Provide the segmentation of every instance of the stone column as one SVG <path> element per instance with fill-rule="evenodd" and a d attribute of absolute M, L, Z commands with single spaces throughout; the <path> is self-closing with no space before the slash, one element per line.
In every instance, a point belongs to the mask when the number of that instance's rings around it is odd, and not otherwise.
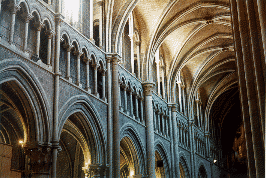
<path fill-rule="evenodd" d="M 9 43 L 12 44 L 14 39 L 14 33 L 16 16 L 16 12 L 20 10 L 21 7 L 19 5 L 15 4 L 11 7 L 12 17 L 10 31 L 10 36 Z"/>
<path fill-rule="evenodd" d="M 112 161 L 113 139 L 113 124 L 112 115 L 113 117 L 112 108 L 112 75 L 111 66 L 112 54 L 106 54 L 107 70 L 107 87 L 108 91 L 107 94 L 108 110 L 107 117 L 108 115 L 107 126 L 107 149 L 108 147 L 107 156 L 107 161 L 109 165 L 109 178 L 112 178 Z"/>
<path fill-rule="evenodd" d="M 41 40 L 40 42 L 40 35 L 43 24 L 41 22 L 39 25 L 38 23 L 37 30 L 36 45 L 36 55 L 39 59 L 40 44 Z"/>
<path fill-rule="evenodd" d="M 133 100 L 132 93 L 133 93 L 132 89 L 129 90 L 130 98 L 130 114 L 129 115 L 133 117 Z"/>
<path fill-rule="evenodd" d="M 140 78 L 141 77 L 140 74 L 140 53 L 139 55 L 140 51 L 140 43 L 141 42 L 137 41 L 135 43 L 137 47 L 136 50 L 137 56 L 137 60 L 138 70 L 137 77 Z"/>
<path fill-rule="evenodd" d="M 182 95 L 181 93 L 182 93 L 181 83 L 178 84 L 178 90 L 179 88 L 178 92 L 179 90 L 178 96 L 179 94 L 179 98 L 180 110 L 181 113 L 184 113 L 183 110 Z"/>
<path fill-rule="evenodd" d="M 127 113 L 127 96 L 126 92 L 127 86 L 125 85 L 123 85 L 124 99 L 124 113 Z"/>
<path fill-rule="evenodd" d="M 56 165 L 57 159 L 58 149 L 60 149 L 59 145 L 58 122 L 58 111 L 59 91 L 59 78 L 60 72 L 59 68 L 60 50 L 60 37 L 61 39 L 60 30 L 60 26 L 62 21 L 62 17 L 60 14 L 56 14 L 55 23 L 56 21 L 56 29 L 55 50 L 55 54 L 54 73 L 55 73 L 54 78 L 55 78 L 54 83 L 54 98 L 53 103 L 54 101 L 53 110 L 53 124 L 52 143 L 52 161 L 51 176 L 52 178 L 56 178 Z"/>
<path fill-rule="evenodd" d="M 68 79 L 69 81 L 70 77 L 70 55 L 72 46 L 68 45 L 70 46 L 67 46 L 67 66 L 66 75 L 66 79 Z"/>
<path fill-rule="evenodd" d="M 164 68 L 166 67 L 162 66 L 162 98 L 165 99 L 166 98 L 165 93 L 166 93 L 165 90 L 164 77 Z"/>
<path fill-rule="evenodd" d="M 120 128 L 119 109 L 119 91 L 118 93 L 119 88 L 118 69 L 118 64 L 120 60 L 120 58 L 118 54 L 114 54 L 112 57 L 112 69 L 113 67 L 112 74 L 112 89 L 113 99 L 113 177 L 118 178 L 120 177 Z"/>
<path fill-rule="evenodd" d="M 184 93 L 185 87 L 185 85 L 182 85 L 181 88 L 182 92 L 183 104 L 182 102 L 183 107 L 183 111 L 184 115 L 187 115 L 186 106 L 185 91 Z"/>
<path fill-rule="evenodd" d="M 147 152 L 147 173 L 148 178 L 154 178 L 155 176 L 155 157 L 154 142 L 153 117 L 152 98 L 152 90 L 154 87 L 154 83 L 143 83 L 145 102 L 145 109 L 146 127 L 146 134 Z"/>
<path fill-rule="evenodd" d="M 28 29 L 30 20 L 34 17 L 33 16 L 29 14 L 28 14 L 25 20 L 25 27 L 24 42 L 23 51 L 26 52 L 27 48 L 28 33 Z"/>
<path fill-rule="evenodd" d="M 157 128 L 156 119 L 156 113 L 155 109 L 153 109 L 153 113 L 154 127 L 154 131 L 157 132 Z"/>
<path fill-rule="evenodd" d="M 196 110 L 197 114 L 198 126 L 200 129 L 201 125 L 200 117 L 199 104 L 200 100 L 198 99 L 195 100 L 196 104 L 196 106 L 197 112 Z"/>
<path fill-rule="evenodd" d="M 256 6 L 257 1 L 253 0 L 248 1 L 232 0 L 231 3 L 233 27 L 234 39 L 236 55 L 236 62 L 241 103 L 243 120 L 245 131 L 247 154 L 249 177 L 265 177 L 265 152 L 264 154 L 265 146 L 265 110 L 265 70 L 262 64 L 265 64 L 265 57 L 263 53 L 263 43 L 261 36 L 263 37 L 265 33 L 261 34 L 260 23 L 261 18 L 258 21 L 257 14 L 261 16 L 261 5 L 265 5 L 264 1 L 259 2 Z"/>
<path fill-rule="evenodd" d="M 143 98 L 140 98 L 140 106 L 141 112 L 140 121 L 144 124 L 145 124 L 144 119 L 143 115 L 144 117 L 143 108 Z"/>
<path fill-rule="evenodd" d="M 89 74 L 90 76 L 89 71 L 89 62 L 90 62 L 88 58 L 85 58 L 86 66 L 86 87 L 85 88 L 90 94 L 91 92 L 89 80 Z"/>
<path fill-rule="evenodd" d="M 188 131 L 186 135 L 187 145 L 189 149 L 189 142 L 190 140 L 190 144 L 191 158 L 191 162 L 194 164 L 191 164 L 192 176 L 192 177 L 196 177 L 195 162 L 195 157 L 196 145 L 194 139 L 194 120 L 189 120 L 189 124 Z"/>
<path fill-rule="evenodd" d="M 138 97 L 136 92 L 135 94 L 135 100 L 136 106 L 135 104 L 136 114 L 136 120 L 139 120 L 138 105 Z"/>
<path fill-rule="evenodd" d="M 99 6 L 99 12 L 100 16 L 99 21 L 99 46 L 102 50 L 103 46 L 103 14 L 104 16 L 103 11 L 103 4 L 104 4 L 103 0 L 97 0 L 97 2 Z"/>
<path fill-rule="evenodd" d="M 172 114 L 172 118 L 170 118 L 172 122 L 173 128 L 173 136 L 172 134 L 173 140 L 173 146 L 174 154 L 173 156 L 175 161 L 174 162 L 174 168 L 173 172 L 175 173 L 174 175 L 179 178 L 179 156 L 178 141 L 179 139 L 178 138 L 179 136 L 177 130 L 177 117 L 176 119 L 177 111 L 177 106 L 175 104 L 171 103 L 172 104 L 169 104 L 170 109 L 171 107 Z"/>
<path fill-rule="evenodd" d="M 93 64 L 94 70 L 94 92 L 95 96 L 99 97 L 98 96 L 98 92 L 97 89 L 98 91 L 97 84 L 97 73 L 98 65 L 97 64 Z"/>
<path fill-rule="evenodd" d="M 47 65 L 51 65 L 51 58 L 52 44 L 51 46 L 52 42 L 52 37 L 54 33 L 51 29 L 48 34 L 48 40 L 47 55 Z"/>
<path fill-rule="evenodd" d="M 80 56 L 82 55 L 82 51 L 77 51 L 76 50 L 75 55 L 77 55 L 77 74 L 76 72 L 77 78 L 76 85 L 79 86 L 80 86 Z"/>
<path fill-rule="evenodd" d="M 105 73 L 107 72 L 104 70 L 102 71 L 102 83 L 103 83 L 103 86 L 102 86 L 102 96 L 104 97 L 101 99 L 105 101 L 106 99 L 105 93 L 107 92 L 105 90 L 106 88 L 105 88 L 106 86 L 105 86 Z M 119 88 L 120 91 L 120 88 Z M 119 93 L 120 93 L 120 92 Z M 120 95 L 119 95 L 120 96 Z M 119 98 L 120 98 L 120 97 Z"/>
<path fill-rule="evenodd" d="M 161 132 L 164 137 L 165 135 L 165 119 L 163 113 L 163 111 L 160 115 L 161 121 L 162 121 Z"/>
<path fill-rule="evenodd" d="M 119 102 L 119 110 L 123 111 L 122 110 L 122 98 L 121 87 L 121 83 L 119 80 L 119 97 L 120 95 Z"/>

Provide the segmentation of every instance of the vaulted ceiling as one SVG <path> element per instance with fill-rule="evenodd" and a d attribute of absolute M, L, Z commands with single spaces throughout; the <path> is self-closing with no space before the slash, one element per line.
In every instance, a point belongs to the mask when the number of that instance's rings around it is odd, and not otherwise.
<path fill-rule="evenodd" d="M 143 65 L 147 65 L 148 61 L 152 62 L 153 57 L 158 48 L 162 52 L 165 62 L 168 90 L 170 94 L 175 82 L 178 71 L 182 73 L 185 83 L 188 95 L 188 101 L 190 105 L 196 92 L 199 91 L 202 102 L 208 114 L 213 103 L 217 97 L 227 90 L 231 88 L 237 81 L 235 62 L 235 56 L 232 31 L 230 5 L 229 0 L 217 0 L 213 1 L 201 0 L 140 0 L 136 1 L 116 0 L 113 7 L 113 22 L 117 22 L 117 20 L 122 18 L 122 12 L 126 13 L 133 12 L 135 27 L 140 36 L 141 46 L 140 51 L 143 55 Z"/>

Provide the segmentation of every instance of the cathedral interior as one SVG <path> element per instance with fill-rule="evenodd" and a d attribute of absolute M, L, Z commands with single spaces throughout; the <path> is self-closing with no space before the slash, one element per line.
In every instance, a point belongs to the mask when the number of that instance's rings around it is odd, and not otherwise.
<path fill-rule="evenodd" d="M 93 178 L 221 178 L 265 178 L 265 136 L 266 22 L 266 1 L 260 0 L 74 0 L 0 0 L 0 177 L 7 178 L 37 177 L 44 178 Z"/>

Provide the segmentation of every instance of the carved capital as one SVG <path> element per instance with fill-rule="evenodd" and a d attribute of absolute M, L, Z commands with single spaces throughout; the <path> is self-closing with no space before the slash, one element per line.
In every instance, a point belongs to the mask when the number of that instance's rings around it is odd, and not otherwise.
<path fill-rule="evenodd" d="M 153 83 L 143 83 L 142 86 L 143 84 L 144 94 L 147 96 L 152 96 L 152 94 L 155 84 Z"/>
<path fill-rule="evenodd" d="M 33 15 L 29 14 L 26 16 L 25 22 L 28 23 L 29 23 L 30 20 L 33 19 Z"/>
<path fill-rule="evenodd" d="M 119 65 L 117 64 L 121 61 L 121 57 L 117 54 L 112 54 L 112 61 L 111 62 L 115 65 Z"/>
<path fill-rule="evenodd" d="M 174 103 L 169 103 L 168 106 L 169 107 L 171 108 L 172 112 L 177 112 L 177 105 Z"/>
<path fill-rule="evenodd" d="M 49 30 L 48 32 L 47 30 L 48 39 L 51 39 L 55 33 L 53 30 Z"/>
<path fill-rule="evenodd" d="M 13 4 L 11 5 L 10 6 L 10 7 L 12 14 L 16 14 L 16 12 L 20 10 L 21 7 L 17 4 Z"/>
<path fill-rule="evenodd" d="M 41 30 L 44 25 L 41 21 L 40 23 L 35 23 L 35 28 L 36 26 L 37 31 L 41 31 Z"/>
<path fill-rule="evenodd" d="M 55 16 L 55 20 L 57 24 L 57 25 L 61 26 L 61 24 L 63 21 L 63 16 L 60 14 L 56 14 Z"/>

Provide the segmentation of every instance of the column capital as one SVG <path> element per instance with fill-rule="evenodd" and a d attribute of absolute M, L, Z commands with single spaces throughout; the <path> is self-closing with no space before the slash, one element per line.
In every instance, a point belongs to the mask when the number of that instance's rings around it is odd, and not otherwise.
<path fill-rule="evenodd" d="M 177 104 L 175 103 L 168 103 L 168 107 L 170 107 L 172 111 L 173 112 L 177 112 Z"/>
<path fill-rule="evenodd" d="M 59 27 L 63 21 L 64 18 L 62 14 L 58 13 L 56 14 L 55 15 L 55 19 L 56 23 L 58 23 Z"/>
<path fill-rule="evenodd" d="M 29 23 L 30 20 L 33 19 L 34 16 L 30 14 L 27 14 L 25 21 L 27 23 Z"/>
<path fill-rule="evenodd" d="M 44 25 L 44 23 L 40 22 L 41 23 L 37 23 L 35 24 L 37 31 L 41 31 L 41 30 Z"/>
<path fill-rule="evenodd" d="M 9 6 L 11 10 L 12 14 L 16 14 L 16 12 L 20 10 L 21 7 L 17 4 L 13 4 Z"/>
<path fill-rule="evenodd" d="M 155 84 L 154 83 L 150 83 L 148 82 L 146 83 L 142 83 L 143 88 L 144 90 L 144 94 L 147 96 L 151 96 L 152 94 L 152 92 L 154 88 Z"/>
<path fill-rule="evenodd" d="M 115 64 L 117 64 L 121 61 L 121 57 L 116 53 L 108 53 L 107 52 L 106 57 L 107 62 L 111 62 Z"/>
<path fill-rule="evenodd" d="M 55 33 L 53 30 L 49 30 L 47 31 L 48 39 L 51 39 L 52 37 Z"/>
<path fill-rule="evenodd" d="M 75 54 L 78 58 L 79 57 L 84 53 L 82 51 L 77 50 L 75 51 L 74 52 L 74 56 Z"/>

